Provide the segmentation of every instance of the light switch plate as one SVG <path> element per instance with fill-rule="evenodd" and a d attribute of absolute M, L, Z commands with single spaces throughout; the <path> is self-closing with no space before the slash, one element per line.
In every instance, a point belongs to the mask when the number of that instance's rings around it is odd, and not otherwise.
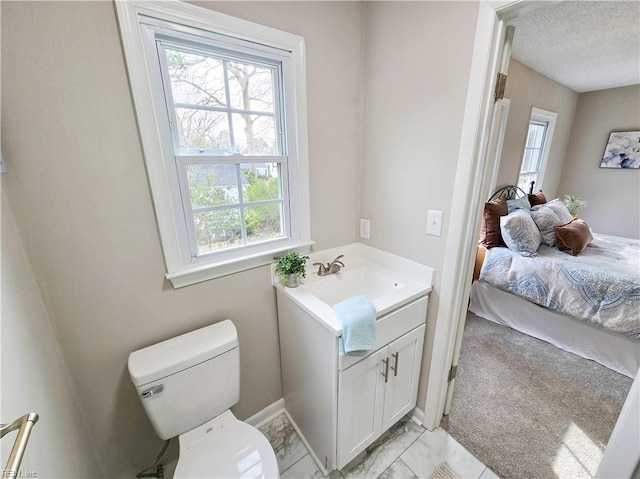
<path fill-rule="evenodd" d="M 426 233 L 430 235 L 441 236 L 442 232 L 442 224 L 443 212 L 435 210 L 428 210 L 427 220 Z"/>

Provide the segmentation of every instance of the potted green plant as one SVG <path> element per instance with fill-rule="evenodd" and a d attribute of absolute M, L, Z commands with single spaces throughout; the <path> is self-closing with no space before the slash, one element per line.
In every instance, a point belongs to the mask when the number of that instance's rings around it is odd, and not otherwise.
<path fill-rule="evenodd" d="M 574 196 L 570 195 L 565 195 L 564 200 L 563 201 L 569 212 L 574 218 L 577 218 L 577 213 L 579 209 L 587 205 L 586 201 Z"/>
<path fill-rule="evenodd" d="M 310 256 L 301 255 L 295 251 L 290 251 L 280 258 L 276 258 L 275 269 L 276 273 L 282 278 L 284 284 L 288 287 L 298 287 L 300 277 L 306 277 L 305 265 Z"/>

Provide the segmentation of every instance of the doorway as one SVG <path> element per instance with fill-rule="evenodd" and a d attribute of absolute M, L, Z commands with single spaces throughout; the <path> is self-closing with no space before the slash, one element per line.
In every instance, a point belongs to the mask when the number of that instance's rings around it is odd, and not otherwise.
<path fill-rule="evenodd" d="M 444 409 L 446 384 L 454 349 L 457 325 L 464 322 L 469 294 L 471 272 L 475 255 L 475 243 L 482 206 L 489 195 L 490 185 L 495 174 L 495 166 L 486 160 L 486 153 L 490 146 L 489 130 L 493 116 L 491 98 L 494 80 L 500 61 L 501 47 L 507 22 L 511 19 L 533 10 L 536 6 L 523 2 L 503 8 L 493 8 L 486 4 L 480 6 L 478 26 L 472 71 L 481 63 L 484 75 L 478 73 L 471 81 L 461 148 L 452 215 L 459 215 L 463 219 L 461 229 L 452 231 L 455 240 L 447 253 L 443 275 L 443 291 L 438 313 L 439 322 L 436 326 L 434 351 L 431 365 L 425 410 L 425 426 L 431 428 L 436 426 Z M 476 162 L 467 158 L 483 158 Z"/>

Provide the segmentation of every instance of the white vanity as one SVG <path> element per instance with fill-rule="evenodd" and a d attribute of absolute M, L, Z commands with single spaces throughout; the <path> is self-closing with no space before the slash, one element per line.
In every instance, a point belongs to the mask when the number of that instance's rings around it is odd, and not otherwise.
<path fill-rule="evenodd" d="M 338 273 L 321 277 L 310 266 L 305 281 L 297 288 L 286 288 L 276 280 L 281 359 L 285 407 L 294 426 L 324 474 L 343 467 L 360 453 L 390 427 L 415 407 L 422 354 L 428 298 L 433 282 L 434 269 L 359 243 L 314 253 L 308 263 L 328 263 L 340 254 L 346 266 Z M 376 307 L 376 350 L 365 356 L 339 356 L 338 348 L 341 326 L 332 306 L 340 301 L 359 294 L 366 294 Z"/>

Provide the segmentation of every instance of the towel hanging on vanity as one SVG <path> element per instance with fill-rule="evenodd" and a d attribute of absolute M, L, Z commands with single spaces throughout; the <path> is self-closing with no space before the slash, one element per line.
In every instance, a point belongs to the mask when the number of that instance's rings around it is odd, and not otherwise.
<path fill-rule="evenodd" d="M 342 325 L 342 335 L 339 339 L 339 353 L 341 356 L 346 354 L 355 355 L 364 355 L 369 351 L 375 350 L 376 344 L 376 310 L 373 304 L 366 295 L 358 295 L 345 300 L 333 306 L 334 309 Z"/>

